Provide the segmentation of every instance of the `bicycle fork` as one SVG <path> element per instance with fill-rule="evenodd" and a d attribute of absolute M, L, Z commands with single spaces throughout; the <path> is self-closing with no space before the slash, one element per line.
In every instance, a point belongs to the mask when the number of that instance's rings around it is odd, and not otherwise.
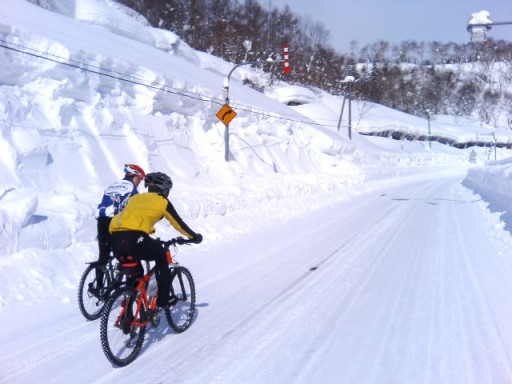
<path fill-rule="evenodd" d="M 175 297 L 177 302 L 178 301 L 183 301 L 187 299 L 186 295 L 185 291 L 186 292 L 184 284 L 182 275 L 179 270 L 179 268 L 173 268 L 171 271 L 171 284 L 170 291 L 171 295 Z M 172 284 L 176 278 L 178 280 L 181 292 L 180 291 L 178 296 L 176 293 Z"/>

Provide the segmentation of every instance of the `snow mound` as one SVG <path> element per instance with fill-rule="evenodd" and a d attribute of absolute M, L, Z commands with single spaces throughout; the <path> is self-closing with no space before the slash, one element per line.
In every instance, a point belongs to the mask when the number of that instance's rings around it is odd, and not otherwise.
<path fill-rule="evenodd" d="M 268 96 L 288 105 L 299 105 L 312 103 L 316 100 L 316 96 L 312 91 L 304 87 L 293 85 L 289 86 L 284 86 L 277 88 L 273 89 L 272 93 L 267 93 L 267 97 Z"/>
<path fill-rule="evenodd" d="M 132 11 L 130 15 L 126 12 L 118 12 L 122 9 L 118 5 L 110 1 L 100 0 L 46 0 L 38 3 L 41 7 L 60 14 L 107 29 L 113 33 L 150 45 L 155 45 L 155 41 L 152 35 L 146 27 L 147 21 L 140 15 Z"/>

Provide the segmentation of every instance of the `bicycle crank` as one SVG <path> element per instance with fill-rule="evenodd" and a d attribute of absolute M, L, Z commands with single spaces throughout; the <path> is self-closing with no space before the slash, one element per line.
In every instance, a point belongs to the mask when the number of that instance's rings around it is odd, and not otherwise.
<path fill-rule="evenodd" d="M 155 328 L 159 326 L 160 320 L 160 312 L 157 308 L 157 310 L 154 310 L 151 317 L 151 324 L 153 328 Z"/>

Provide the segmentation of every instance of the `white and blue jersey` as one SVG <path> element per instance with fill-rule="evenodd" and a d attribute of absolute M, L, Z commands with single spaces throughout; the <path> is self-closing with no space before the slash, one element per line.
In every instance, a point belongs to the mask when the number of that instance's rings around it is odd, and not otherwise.
<path fill-rule="evenodd" d="M 124 179 L 111 184 L 105 191 L 102 200 L 98 206 L 97 217 L 112 217 L 123 210 L 127 203 L 130 196 L 138 193 L 137 187 L 129 180 Z"/>

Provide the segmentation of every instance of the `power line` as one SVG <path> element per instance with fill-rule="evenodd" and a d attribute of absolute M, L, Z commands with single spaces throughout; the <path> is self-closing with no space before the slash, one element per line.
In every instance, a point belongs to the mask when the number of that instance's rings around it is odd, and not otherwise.
<path fill-rule="evenodd" d="M 124 74 L 108 69 L 103 69 L 99 67 L 85 64 L 61 57 L 8 42 L 4 40 L 1 40 L 0 47 L 20 53 L 77 69 L 87 72 L 92 73 L 137 85 L 139 85 L 166 92 L 192 98 L 201 101 L 215 102 L 215 99 L 209 99 L 191 92 L 187 93 L 181 90 L 174 89 L 168 86 L 138 78 L 134 76 Z M 222 103 L 219 99 L 218 104 Z"/>
<path fill-rule="evenodd" d="M 59 64 L 86 72 L 141 86 L 168 93 L 190 98 L 198 101 L 216 104 L 220 106 L 224 104 L 223 100 L 211 97 L 206 97 L 193 92 L 189 92 L 174 88 L 164 84 L 149 81 L 130 75 L 125 74 L 108 69 L 88 64 L 85 64 L 71 59 L 62 57 L 4 40 L 0 40 L 0 47 L 12 51 Z M 242 111 L 258 115 L 292 122 L 301 123 L 313 126 L 319 126 L 324 127 L 330 124 L 320 124 L 308 119 L 303 120 L 291 115 L 287 118 L 286 114 L 263 110 L 255 112 L 253 107 L 237 103 L 232 104 L 238 111 Z M 334 126 L 334 120 L 331 125 Z"/>

